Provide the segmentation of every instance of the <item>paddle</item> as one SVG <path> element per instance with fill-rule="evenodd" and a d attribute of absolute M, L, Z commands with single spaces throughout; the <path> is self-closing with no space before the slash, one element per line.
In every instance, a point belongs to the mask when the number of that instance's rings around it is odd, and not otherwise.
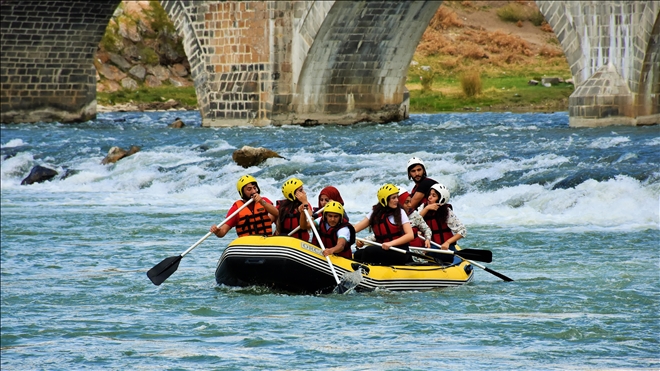
<path fill-rule="evenodd" d="M 505 281 L 510 282 L 514 281 L 514 280 L 506 276 L 487 267 L 468 259 L 464 259 L 463 257 L 460 257 L 472 264 L 492 274 Z M 428 251 L 437 252 L 439 251 L 435 249 L 424 249 L 424 251 Z M 435 242 L 431 241 L 431 244 L 440 248 L 441 246 Z M 421 250 L 421 248 L 413 247 L 411 247 L 412 249 Z M 424 237 L 420 235 L 421 240 L 425 240 L 425 238 Z M 446 250 L 442 250 L 440 251 L 444 251 Z M 465 250 L 461 250 L 459 251 L 463 251 Z"/>
<path fill-rule="evenodd" d="M 362 276 L 359 271 L 355 271 L 344 275 L 344 280 L 340 281 L 337 275 L 333 265 L 330 259 L 330 256 L 326 256 L 326 259 L 337 285 L 333 291 L 336 293 L 343 294 L 356 287 L 360 283 Z M 306 217 L 307 221 L 310 225 L 315 236 L 323 252 L 325 249 L 323 242 L 307 209 L 306 208 L 303 210 Z M 350 273 L 358 272 L 359 278 L 355 275 Z"/>
<path fill-rule="evenodd" d="M 431 249 L 419 248 L 414 248 L 417 250 L 434 252 L 435 253 L 439 253 L 455 255 L 466 259 L 477 260 L 475 261 L 492 262 L 492 252 L 488 250 L 465 249 L 456 251 L 446 250 Z M 367 240 L 358 239 L 366 243 L 377 244 Z M 424 256 L 426 255 L 420 254 L 418 254 Z M 428 256 L 425 257 L 429 258 Z M 404 251 L 404 250 L 398 249 Z"/>
<path fill-rule="evenodd" d="M 300 225 L 299 225 L 290 232 L 289 232 L 288 236 L 292 236 L 295 233 L 301 228 Z M 317 213 L 322 212 L 324 208 L 324 207 L 317 210 Z M 321 217 L 317 218 L 317 221 L 321 219 L 319 218 Z"/>
<path fill-rule="evenodd" d="M 209 232 L 208 233 L 180 255 L 169 257 L 165 259 L 156 265 L 147 272 L 147 275 L 154 285 L 159 285 L 172 275 L 177 269 L 182 258 L 214 233 Z M 219 224 L 218 227 L 222 226 L 229 220 L 239 213 L 243 209 L 253 202 L 253 199 L 250 199 Z"/>
<path fill-rule="evenodd" d="M 408 251 L 395 247 L 393 247 L 393 246 L 389 249 L 400 253 L 407 254 L 420 258 L 436 264 L 441 264 L 439 261 L 432 257 L 421 254 Z M 377 246 L 382 247 L 382 244 L 372 241 L 360 238 L 356 238 L 356 239 L 365 243 L 370 244 Z"/>

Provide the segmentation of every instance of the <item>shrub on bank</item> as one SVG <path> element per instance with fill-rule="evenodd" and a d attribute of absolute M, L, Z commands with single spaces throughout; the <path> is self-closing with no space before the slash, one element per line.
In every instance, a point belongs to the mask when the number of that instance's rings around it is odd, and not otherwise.
<path fill-rule="evenodd" d="M 473 97 L 481 94 L 482 90 L 482 83 L 480 73 L 477 71 L 469 71 L 464 74 L 461 78 L 461 87 L 464 94 L 468 97 Z"/>

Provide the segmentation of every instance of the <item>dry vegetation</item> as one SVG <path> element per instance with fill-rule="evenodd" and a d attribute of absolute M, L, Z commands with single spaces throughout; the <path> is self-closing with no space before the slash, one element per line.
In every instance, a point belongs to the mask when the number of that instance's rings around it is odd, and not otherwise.
<path fill-rule="evenodd" d="M 502 93 L 502 89 L 492 87 L 499 84 L 494 80 L 516 78 L 528 80 L 538 76 L 559 76 L 567 79 L 571 77 L 565 56 L 554 33 L 532 1 L 451 1 L 445 0 L 432 19 L 418 46 L 409 72 L 408 88 L 412 91 L 417 89 L 428 97 L 428 93 L 434 93 L 445 100 L 454 97 L 473 97 L 481 95 L 495 96 Z M 433 83 L 427 80 L 431 76 L 435 79 Z M 427 69 L 422 76 L 422 67 Z"/>

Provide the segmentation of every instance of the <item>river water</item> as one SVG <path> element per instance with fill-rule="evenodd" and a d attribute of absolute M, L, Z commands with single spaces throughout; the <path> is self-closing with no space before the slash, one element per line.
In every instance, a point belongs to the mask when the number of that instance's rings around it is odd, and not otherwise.
<path fill-rule="evenodd" d="M 1 125 L 1 369 L 6 370 L 73 370 L 77 369 L 146 370 L 310 370 L 389 370 L 472 369 L 588 370 L 660 369 L 660 127 L 569 128 L 567 113 L 541 114 L 482 113 L 415 115 L 402 123 L 311 127 L 201 128 L 198 112 L 101 113 L 96 120 L 81 124 Z M 164 258 L 182 253 L 222 219 L 237 196 L 235 181 L 245 172 L 256 176 L 266 198 L 281 199 L 280 184 L 293 175 L 303 180 L 312 199 L 325 185 L 335 185 L 341 192 L 352 221 L 360 220 L 376 201 L 376 190 L 386 182 L 412 188 L 404 170 L 411 155 L 425 160 L 429 176 L 449 186 L 455 212 L 469 230 L 462 247 L 493 250 L 494 260 L 487 266 L 516 280 L 508 283 L 476 267 L 474 281 L 464 287 L 424 292 L 378 292 L 315 296 L 289 295 L 260 288 L 219 287 L 214 280 L 215 265 L 223 249 L 235 236 L 233 232 L 222 240 L 212 236 L 183 259 L 177 271 L 161 286 L 153 286 L 144 273 Z M 232 162 L 232 151 L 245 145 L 269 147 L 284 156 L 245 170 Z M 41 184 L 19 185 L 36 164 L 70 173 Z M 100 165 L 111 146 L 140 145 L 141 151 L 112 165 Z M 180 130 L 165 127 L 179 116 L 188 126 Z"/>

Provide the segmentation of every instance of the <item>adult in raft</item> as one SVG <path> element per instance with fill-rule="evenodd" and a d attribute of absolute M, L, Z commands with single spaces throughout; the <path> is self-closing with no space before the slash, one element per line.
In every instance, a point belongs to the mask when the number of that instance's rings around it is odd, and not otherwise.
<path fill-rule="evenodd" d="M 374 205 L 371 213 L 366 218 L 354 225 L 356 233 L 361 231 L 368 227 L 374 233 L 376 241 L 382 246 L 369 245 L 362 249 L 358 249 L 354 255 L 354 260 L 367 263 L 381 265 L 401 265 L 412 261 L 409 254 L 403 254 L 390 250 L 392 246 L 409 251 L 408 243 L 414 239 L 413 231 L 407 214 L 398 203 L 399 188 L 392 184 L 386 184 L 377 191 L 378 202 Z M 355 246 L 360 247 L 365 245 L 359 240 Z"/>
<path fill-rule="evenodd" d="M 341 203 L 336 201 L 329 201 L 325 206 L 322 215 L 322 219 L 317 227 L 318 232 L 324 247 L 323 254 L 327 256 L 334 254 L 350 259 L 352 258 L 352 252 L 351 247 L 355 242 L 355 231 L 352 225 L 344 220 L 345 211 Z M 301 227 L 305 229 L 312 228 L 304 218 L 301 222 Z M 315 235 L 312 242 L 315 246 L 321 246 Z"/>
<path fill-rule="evenodd" d="M 299 226 L 306 217 L 303 211 L 306 207 L 311 216 L 312 208 L 309 204 L 305 190 L 303 188 L 303 182 L 297 178 L 292 178 L 283 183 L 282 189 L 282 193 L 285 199 L 277 202 L 277 207 L 279 214 L 277 221 L 276 235 L 286 236 Z M 310 236 L 308 231 L 303 228 L 299 228 L 297 232 L 290 235 L 305 241 L 309 241 Z"/>
<path fill-rule="evenodd" d="M 433 185 L 439 182 L 427 177 L 427 174 L 424 163 L 420 158 L 412 157 L 408 162 L 407 166 L 408 178 L 414 181 L 415 185 L 410 193 L 411 200 L 410 201 L 410 208 L 416 211 L 421 204 L 425 205 L 429 202 L 426 197 L 432 185 Z"/>
<path fill-rule="evenodd" d="M 255 178 L 250 175 L 244 175 L 237 181 L 237 189 L 241 199 L 235 202 L 229 210 L 227 216 L 232 214 L 246 202 L 250 199 L 254 200 L 252 203 L 243 209 L 236 215 L 221 226 L 212 225 L 210 231 L 220 238 L 224 237 L 230 229 L 236 227 L 236 232 L 239 237 L 250 235 L 264 235 L 268 236 L 272 235 L 272 223 L 278 215 L 278 211 L 269 199 L 261 196 L 259 187 Z"/>

